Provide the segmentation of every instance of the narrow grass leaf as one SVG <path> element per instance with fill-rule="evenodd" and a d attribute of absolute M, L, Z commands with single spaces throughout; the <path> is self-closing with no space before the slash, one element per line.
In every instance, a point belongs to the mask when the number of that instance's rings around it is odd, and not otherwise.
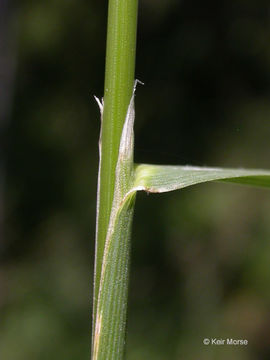
<path fill-rule="evenodd" d="M 134 190 L 143 190 L 152 193 L 162 193 L 184 188 L 189 186 L 212 181 L 218 181 L 236 183 L 270 188 L 270 171 L 264 170 L 256 170 L 212 168 L 203 167 L 185 166 L 153 165 L 145 164 L 136 165 L 135 169 Z"/>

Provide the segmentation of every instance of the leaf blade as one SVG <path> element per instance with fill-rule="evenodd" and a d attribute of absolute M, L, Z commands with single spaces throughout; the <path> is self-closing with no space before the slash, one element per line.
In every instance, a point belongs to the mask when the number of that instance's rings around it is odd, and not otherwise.
<path fill-rule="evenodd" d="M 218 181 L 264 187 L 270 188 L 270 171 L 250 169 L 251 170 L 239 169 L 211 168 L 204 167 L 184 166 L 156 165 L 144 164 L 140 164 L 135 166 L 135 171 L 134 190 L 144 190 L 151 193 L 161 193 L 184 188 L 189 186 L 212 181 Z"/>

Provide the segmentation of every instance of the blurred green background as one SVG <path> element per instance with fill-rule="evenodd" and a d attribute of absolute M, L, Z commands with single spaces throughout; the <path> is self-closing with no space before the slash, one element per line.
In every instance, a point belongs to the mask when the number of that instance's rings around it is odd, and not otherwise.
<path fill-rule="evenodd" d="M 91 305 L 94 248 L 96 187 L 98 159 L 99 111 L 92 95 L 103 96 L 107 1 L 59 0 L 22 0 L 15 2 L 4 0 L 0 2 L 0 70 L 1 74 L 0 115 L 4 154 L 1 165 L 1 216 L 0 319 L 0 351 L 2 360 L 59 360 L 90 359 Z M 205 184 L 173 193 L 149 196 L 138 193 L 133 230 L 127 356 L 129 360 L 197 359 L 252 360 L 270 359 L 270 191 L 226 184 Z M 135 161 L 142 162 L 237 167 L 270 168 L 270 6 L 267 0 L 188 1 L 184 0 L 145 0 L 140 2 L 139 14 L 136 77 L 146 84 L 137 88 L 135 133 L 136 139 Z M 244 347 L 204 346 L 202 340 L 210 337 L 248 339 L 249 345 Z"/>

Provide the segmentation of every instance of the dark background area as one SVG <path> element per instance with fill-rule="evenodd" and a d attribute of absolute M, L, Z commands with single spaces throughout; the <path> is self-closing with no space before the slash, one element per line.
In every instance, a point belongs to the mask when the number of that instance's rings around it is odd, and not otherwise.
<path fill-rule="evenodd" d="M 0 272 L 0 351 L 2 360 L 89 359 L 90 345 L 97 169 L 98 163 L 99 111 L 92 95 L 102 96 L 104 79 L 107 1 L 62 0 L 10 2 L 1 0 L 0 5 L 0 94 L 1 144 L 4 150 L 0 170 L 1 263 Z M 138 194 L 133 228 L 130 297 L 127 345 L 127 359 L 196 359 L 253 360 L 270 359 L 270 192 L 265 190 L 226 184 L 204 184 L 173 193 L 158 195 Z M 143 0 L 139 8 L 136 77 L 145 83 L 136 92 L 135 162 L 235 167 L 269 168 L 270 148 L 270 1 L 235 0 L 217 1 Z M 250 341 L 247 347 L 204 346 L 202 340 L 210 337 L 244 339 Z"/>

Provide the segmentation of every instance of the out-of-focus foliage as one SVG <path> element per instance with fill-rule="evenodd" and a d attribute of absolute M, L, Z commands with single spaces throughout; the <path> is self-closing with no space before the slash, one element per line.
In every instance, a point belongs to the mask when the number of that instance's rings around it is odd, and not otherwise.
<path fill-rule="evenodd" d="M 4 222 L 5 235 L 1 242 L 1 306 L 0 339 L 1 357 L 6 360 L 87 359 L 90 352 L 90 312 L 92 288 L 99 114 L 92 95 L 102 96 L 103 90 L 107 2 L 74 0 L 40 1 L 22 0 L 10 10 L 9 32 L 16 63 L 11 110 L 6 129 Z M 127 359 L 230 359 L 235 360 L 270 359 L 270 299 L 270 208 L 268 191 L 221 184 L 206 184 L 171 194 L 147 196 L 141 193 L 137 197 L 132 246 L 131 286 Z M 145 0 L 140 3 L 136 76 L 146 84 L 138 89 L 136 98 L 135 161 L 139 162 L 236 167 L 269 168 L 270 101 L 270 9 L 268 1 L 235 0 L 223 1 L 159 1 Z M 248 347 L 208 347 L 201 344 L 204 337 L 232 337 L 249 339 Z M 1 74 L 6 70 L 2 61 Z"/>

